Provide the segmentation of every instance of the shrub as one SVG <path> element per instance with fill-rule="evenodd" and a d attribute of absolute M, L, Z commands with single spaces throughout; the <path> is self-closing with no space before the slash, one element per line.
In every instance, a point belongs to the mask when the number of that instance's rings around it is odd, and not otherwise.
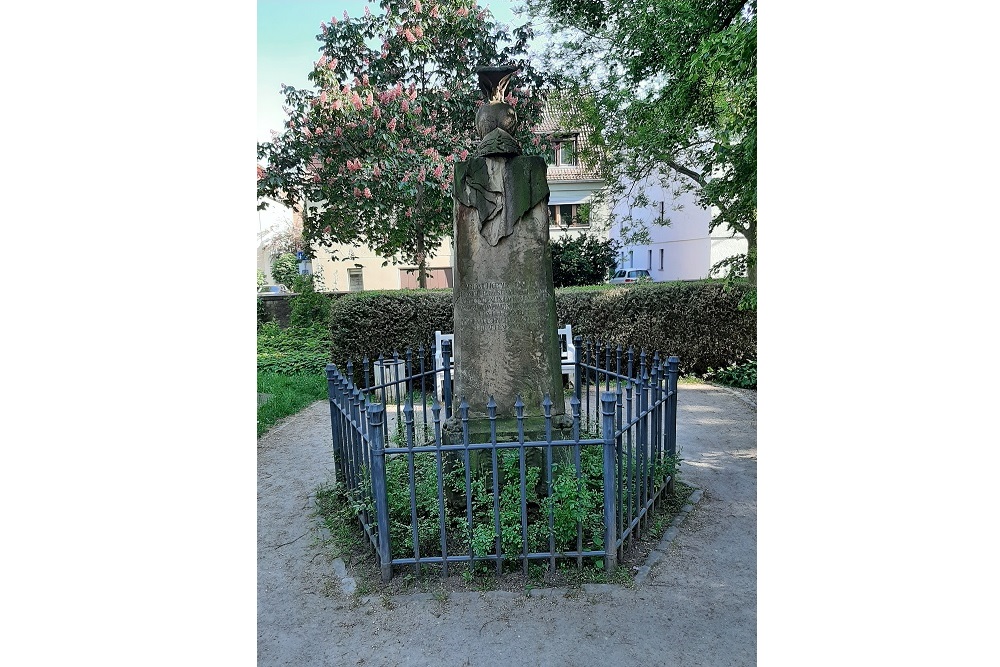
<path fill-rule="evenodd" d="M 560 325 L 571 324 L 575 334 L 587 340 L 606 341 L 623 347 L 680 356 L 682 374 L 704 374 L 711 368 L 722 368 L 757 358 L 756 312 L 738 309 L 748 287 L 738 284 L 726 289 L 720 280 L 629 285 L 561 288 L 556 290 L 557 319 Z M 352 359 L 358 363 L 365 355 L 374 360 L 381 353 L 403 352 L 408 347 L 431 346 L 435 330 L 454 332 L 451 290 L 402 290 L 389 292 L 363 292 L 344 296 L 333 304 L 331 316 L 331 357 L 338 365 Z"/>
<path fill-rule="evenodd" d="M 717 370 L 710 368 L 705 378 L 726 385 L 740 388 L 751 389 L 757 389 L 757 364 L 756 360 L 752 360 L 745 363 L 735 363 L 725 368 Z"/>
<path fill-rule="evenodd" d="M 298 262 L 295 255 L 290 253 L 284 253 L 274 259 L 271 266 L 271 274 L 275 282 L 290 287 L 294 284 L 295 278 L 299 275 L 298 268 Z"/>
<path fill-rule="evenodd" d="M 619 244 L 616 239 L 607 239 L 584 233 L 575 236 L 563 235 L 550 241 L 552 256 L 553 284 L 557 287 L 562 287 L 598 284 L 602 283 L 616 263 Z"/>
<path fill-rule="evenodd" d="M 291 327 L 310 327 L 316 325 L 324 327 L 328 326 L 330 314 L 331 302 L 329 297 L 315 291 L 312 276 L 305 276 L 299 275 L 294 279 L 292 289 L 298 294 L 291 298 L 290 305 L 291 310 L 289 322 Z"/>
<path fill-rule="evenodd" d="M 344 363 L 348 360 L 359 361 L 366 356 L 374 360 L 382 353 L 402 352 L 408 347 L 415 349 L 422 344 L 426 350 L 433 343 L 435 330 L 450 332 L 454 329 L 452 291 L 448 289 L 434 290 L 412 290 L 359 292 L 345 295 L 334 302 L 331 311 L 331 355 L 335 363 Z"/>
<path fill-rule="evenodd" d="M 271 373 L 287 375 L 302 373 L 318 373 L 325 374 L 325 367 L 329 361 L 329 330 L 324 326 L 282 329 L 276 322 L 269 322 L 260 326 L 257 333 L 257 373 Z"/>
<path fill-rule="evenodd" d="M 681 373 L 703 374 L 711 367 L 717 368 L 756 358 L 756 313 L 738 309 L 746 286 L 735 286 L 727 290 L 720 281 L 683 282 L 642 284 L 608 288 L 577 288 L 556 290 L 557 317 L 560 324 L 571 323 L 575 334 L 587 339 L 602 341 L 642 350 L 681 357 Z"/>

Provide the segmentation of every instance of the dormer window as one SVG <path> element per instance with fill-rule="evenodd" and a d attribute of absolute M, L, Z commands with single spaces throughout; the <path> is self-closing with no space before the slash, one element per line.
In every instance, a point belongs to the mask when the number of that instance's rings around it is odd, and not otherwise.
<path fill-rule="evenodd" d="M 543 155 L 547 165 L 559 167 L 578 166 L 577 149 L 577 139 L 576 135 L 563 135 L 561 136 L 555 136 L 542 139 L 547 145 Z"/>

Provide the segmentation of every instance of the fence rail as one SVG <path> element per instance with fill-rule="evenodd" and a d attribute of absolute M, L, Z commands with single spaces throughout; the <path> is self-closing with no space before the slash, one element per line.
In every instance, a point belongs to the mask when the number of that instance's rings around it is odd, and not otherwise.
<path fill-rule="evenodd" d="M 676 421 L 678 360 L 577 339 L 573 393 L 563 408 L 572 425 L 554 424 L 555 407 L 547 395 L 541 403 L 542 426 L 525 418 L 525 404 L 518 397 L 513 421 L 498 419 L 492 397 L 488 405 L 488 433 L 477 439 L 470 435 L 469 405 L 462 399 L 453 411 L 450 343 L 442 344 L 443 367 L 436 367 L 434 347 L 363 361 L 360 370 L 350 361 L 343 372 L 333 364 L 326 366 L 336 475 L 356 510 L 364 533 L 378 557 L 383 579 L 390 580 L 395 566 L 438 567 L 446 578 L 451 565 L 493 564 L 499 574 L 507 562 L 519 562 L 526 575 L 531 562 L 545 562 L 554 569 L 558 560 L 594 560 L 612 572 L 635 536 L 643 531 L 663 493 L 672 493 L 676 466 Z"/>

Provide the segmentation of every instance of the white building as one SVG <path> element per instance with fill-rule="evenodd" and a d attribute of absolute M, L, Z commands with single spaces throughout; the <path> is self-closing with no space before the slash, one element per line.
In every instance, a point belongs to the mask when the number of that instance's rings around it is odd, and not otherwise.
<path fill-rule="evenodd" d="M 709 225 L 714 213 L 698 205 L 694 192 L 683 190 L 677 177 L 662 182 L 660 174 L 655 174 L 638 183 L 628 183 L 624 191 L 632 193 L 614 205 L 610 236 L 624 241 L 626 245 L 621 249 L 617 269 L 637 268 L 648 269 L 654 281 L 691 280 L 707 278 L 713 265 L 724 258 L 747 251 L 747 241 L 741 234 L 732 239 L 727 226 L 721 226 L 710 233 Z M 628 243 L 636 228 L 644 229 L 648 234 L 648 243 Z M 636 194 L 642 190 L 650 203 L 644 207 L 635 206 Z M 630 217 L 630 222 L 621 222 Z"/>

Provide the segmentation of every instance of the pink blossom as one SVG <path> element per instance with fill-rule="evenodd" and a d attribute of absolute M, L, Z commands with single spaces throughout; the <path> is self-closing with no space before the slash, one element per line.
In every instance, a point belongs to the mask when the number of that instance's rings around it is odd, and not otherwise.
<path fill-rule="evenodd" d="M 330 234 L 331 232 L 332 231 L 330 226 L 325 226 L 323 230 L 323 233 L 326 234 Z"/>
<path fill-rule="evenodd" d="M 432 173 L 435 178 L 439 178 L 441 175 L 443 171 L 443 165 L 438 164 L 434 169 Z"/>
<path fill-rule="evenodd" d="M 354 91 L 351 98 L 351 103 L 357 111 L 362 108 L 362 102 L 360 96 Z"/>
<path fill-rule="evenodd" d="M 401 181 L 402 183 L 406 183 L 408 182 L 411 175 L 411 173 L 410 172 L 406 172 L 402 178 Z"/>
<path fill-rule="evenodd" d="M 328 99 L 326 91 L 322 91 L 319 96 L 319 100 L 321 104 L 326 104 Z"/>
<path fill-rule="evenodd" d="M 265 177 L 265 172 L 263 168 L 258 164 L 257 167 L 257 179 L 260 180 Z"/>
<path fill-rule="evenodd" d="M 464 149 L 460 152 L 459 157 L 460 160 L 464 160 L 468 157 L 469 151 L 465 149 Z"/>
<path fill-rule="evenodd" d="M 361 163 L 359 157 L 352 160 L 348 160 L 346 164 L 348 168 L 351 172 L 355 172 L 361 169 Z"/>
<path fill-rule="evenodd" d="M 366 5 L 364 9 L 364 13 L 366 17 L 370 17 L 371 15 L 370 11 L 368 6 Z"/>
<path fill-rule="evenodd" d="M 417 178 L 418 182 L 424 182 L 426 178 L 426 169 L 422 166 L 419 174 Z"/>
<path fill-rule="evenodd" d="M 416 38 L 413 33 L 409 29 L 405 29 L 403 34 L 407 42 L 412 43 L 416 41 Z"/>
<path fill-rule="evenodd" d="M 408 207 L 406 213 L 407 217 L 412 217 L 413 212 L 413 208 L 412 207 Z"/>
<path fill-rule="evenodd" d="M 336 25 L 338 22 L 337 18 L 335 17 L 331 17 L 331 21 L 330 19 L 331 25 Z"/>
<path fill-rule="evenodd" d="M 409 104 L 408 100 L 404 99 L 401 103 L 401 108 L 403 112 L 408 112 L 409 110 Z"/>
<path fill-rule="evenodd" d="M 376 164 L 373 169 L 372 175 L 376 178 L 380 178 L 382 173 L 378 165 L 379 164 Z"/>
<path fill-rule="evenodd" d="M 319 136 L 323 134 L 323 128 L 321 127 L 317 127 L 314 132 L 316 136 Z"/>
<path fill-rule="evenodd" d="M 342 136 L 343 132 L 342 128 L 338 126 L 338 127 L 335 128 L 334 133 L 336 137 L 338 137 Z"/>
<path fill-rule="evenodd" d="M 372 194 L 369 188 L 366 187 L 363 192 L 363 196 L 368 199 L 372 198 Z"/>
<path fill-rule="evenodd" d="M 452 96 L 451 92 L 447 90 L 443 92 L 443 96 L 446 101 L 450 100 Z"/>
<path fill-rule="evenodd" d="M 538 146 L 540 142 L 540 139 L 537 135 L 532 138 L 532 144 L 536 146 Z"/>
<path fill-rule="evenodd" d="M 419 25 L 414 28 L 414 33 L 417 38 L 419 38 L 423 37 L 423 32 L 422 28 Z"/>
<path fill-rule="evenodd" d="M 344 20 L 344 21 L 348 21 L 350 20 L 349 17 L 348 12 L 345 10 L 343 14 Z"/>
<path fill-rule="evenodd" d="M 422 130 L 422 134 L 427 135 L 428 135 L 432 133 L 434 128 L 432 127 L 427 127 Z"/>
<path fill-rule="evenodd" d="M 391 131 L 395 131 L 397 124 L 397 120 L 396 118 L 392 118 L 389 123 L 387 128 Z"/>
<path fill-rule="evenodd" d="M 355 187 L 353 191 L 353 193 L 356 198 L 361 198 L 362 194 L 361 190 L 357 187 Z"/>
<path fill-rule="evenodd" d="M 342 108 L 342 101 L 339 99 L 337 99 L 332 102 L 332 108 L 336 111 L 340 111 Z"/>
<path fill-rule="evenodd" d="M 434 5 L 431 10 L 430 12 L 430 16 L 434 18 L 438 18 L 439 14 L 439 10 L 438 5 Z"/>
<path fill-rule="evenodd" d="M 459 8 L 456 12 L 457 15 L 461 17 L 465 17 L 469 14 L 469 10 L 463 7 L 464 8 Z"/>
<path fill-rule="evenodd" d="M 413 7 L 413 11 L 416 13 L 420 13 L 422 8 L 420 1 L 421 0 L 416 0 Z"/>
<path fill-rule="evenodd" d="M 334 59 L 331 59 L 328 66 L 330 70 L 334 69 L 338 66 L 339 62 L 340 61 L 336 58 L 332 58 Z"/>
<path fill-rule="evenodd" d="M 369 84 L 369 77 L 367 74 L 363 74 L 362 77 L 362 85 L 364 86 L 368 86 Z"/>
<path fill-rule="evenodd" d="M 380 108 L 376 106 L 376 107 L 373 108 L 373 118 L 378 119 L 381 117 L 381 112 Z"/>
<path fill-rule="evenodd" d="M 321 67 L 325 65 L 327 59 L 325 55 L 321 55 L 319 59 L 316 64 L 317 67 Z"/>
<path fill-rule="evenodd" d="M 365 101 L 365 105 L 368 106 L 373 106 L 374 102 L 372 90 L 368 90 L 366 94 Z"/>

